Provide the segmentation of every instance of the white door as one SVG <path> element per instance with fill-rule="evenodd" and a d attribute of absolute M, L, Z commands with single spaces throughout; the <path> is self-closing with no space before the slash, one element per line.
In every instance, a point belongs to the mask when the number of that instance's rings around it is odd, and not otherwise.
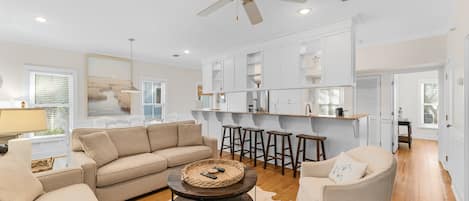
<path fill-rule="evenodd" d="M 381 132 L 381 125 L 380 121 L 381 117 L 381 111 L 380 107 L 381 103 L 380 96 L 380 76 L 370 76 L 366 77 L 358 77 L 357 82 L 357 106 L 356 113 L 366 113 L 369 115 L 368 120 L 368 128 L 369 132 L 368 139 L 368 145 L 380 146 L 382 145 Z"/>
<path fill-rule="evenodd" d="M 453 77 L 451 63 L 448 63 L 447 67 L 439 72 L 442 74 L 439 82 L 443 84 L 440 87 L 444 90 L 440 90 L 440 96 L 442 96 L 439 100 L 443 102 L 442 112 L 440 108 L 439 129 L 439 134 L 438 138 L 439 144 L 439 153 L 440 161 L 447 167 L 448 158 L 447 158 L 450 153 L 451 148 L 450 141 L 451 135 L 452 113 L 453 109 L 452 103 L 453 103 L 452 99 L 453 95 L 452 91 L 453 89 L 452 83 Z"/>

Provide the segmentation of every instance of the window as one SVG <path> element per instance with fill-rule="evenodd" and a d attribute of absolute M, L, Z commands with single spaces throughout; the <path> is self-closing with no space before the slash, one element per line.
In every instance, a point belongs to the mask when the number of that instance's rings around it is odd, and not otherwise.
<path fill-rule="evenodd" d="M 421 98 L 422 102 L 421 107 L 421 121 L 423 126 L 426 127 L 434 127 L 434 128 L 438 127 L 438 112 L 439 98 L 438 96 L 439 90 L 437 81 L 425 81 L 421 82 Z"/>
<path fill-rule="evenodd" d="M 72 117 L 71 112 L 72 92 L 72 75 L 68 74 L 49 73 L 30 71 L 30 103 L 31 107 L 37 107 L 44 108 L 47 113 L 48 124 L 49 130 L 35 133 L 34 136 L 42 136 L 66 134 L 71 128 L 71 121 Z"/>
<path fill-rule="evenodd" d="M 142 95 L 143 105 L 143 109 L 144 115 L 146 120 L 154 120 L 163 121 L 165 117 L 165 91 L 166 83 L 161 81 L 143 81 L 143 91 Z"/>
<path fill-rule="evenodd" d="M 341 107 L 343 104 L 343 89 L 341 88 L 319 88 L 321 89 L 317 89 L 317 97 L 318 97 L 317 101 L 319 108 L 319 114 L 322 115 L 335 115 L 335 112 L 336 108 Z"/>

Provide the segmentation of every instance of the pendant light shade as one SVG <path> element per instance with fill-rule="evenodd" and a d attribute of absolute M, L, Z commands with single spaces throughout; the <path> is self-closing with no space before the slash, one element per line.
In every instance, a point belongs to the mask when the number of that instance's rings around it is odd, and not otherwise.
<path fill-rule="evenodd" d="M 133 83 L 133 70 L 134 66 L 133 53 L 133 42 L 136 40 L 133 38 L 129 38 L 130 46 L 130 57 L 131 61 L 130 74 L 130 78 L 131 84 L 130 88 L 124 89 L 121 90 L 121 93 L 140 93 L 140 90 L 135 87 Z"/>

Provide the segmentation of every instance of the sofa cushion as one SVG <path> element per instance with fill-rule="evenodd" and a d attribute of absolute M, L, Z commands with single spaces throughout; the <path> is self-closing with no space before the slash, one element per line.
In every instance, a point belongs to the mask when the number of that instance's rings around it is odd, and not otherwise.
<path fill-rule="evenodd" d="M 129 180 L 148 175 L 160 172 L 167 168 L 167 160 L 160 156 L 153 154 L 149 153 L 140 154 L 121 158 L 99 168 L 97 172 L 97 186 L 102 187 L 118 183 Z"/>
<path fill-rule="evenodd" d="M 99 132 L 91 134 L 79 136 L 79 138 L 86 155 L 93 159 L 96 163 L 98 167 L 100 167 L 108 163 L 117 159 L 118 157 L 118 153 L 116 148 L 106 132 Z"/>
<path fill-rule="evenodd" d="M 107 129 L 99 128 L 77 128 L 72 131 L 72 140 L 71 145 L 72 147 L 72 151 L 83 151 L 81 142 L 79 139 L 79 137 L 83 135 L 87 135 L 93 133 L 105 131 Z"/>
<path fill-rule="evenodd" d="M 327 178 L 326 178 L 304 177 L 300 179 L 300 187 L 298 191 L 297 198 L 298 196 L 297 201 L 323 201 L 322 194 L 323 196 L 323 190 L 324 186 L 329 185 L 333 185 L 334 183 L 333 181 Z"/>
<path fill-rule="evenodd" d="M 168 167 L 174 167 L 190 163 L 196 161 L 205 159 L 210 158 L 212 154 L 212 150 L 207 146 L 186 146 L 184 147 L 177 147 L 160 150 L 153 152 L 153 154 L 155 154 L 164 158 L 167 160 Z"/>
<path fill-rule="evenodd" d="M 150 146 L 147 134 L 146 127 L 130 127 L 128 128 L 121 128 L 107 129 L 106 131 L 116 147 L 119 155 L 119 157 L 123 157 L 143 153 L 150 153 Z"/>
<path fill-rule="evenodd" d="M 179 124 L 178 127 L 178 146 L 188 146 L 201 145 L 203 144 L 203 140 L 201 132 L 201 124 Z"/>
<path fill-rule="evenodd" d="M 4 156 L 6 157 L 0 157 L 0 201 L 29 201 L 33 200 L 43 193 L 43 187 L 39 180 L 33 175 L 30 168 L 25 166 L 24 163 L 17 161 L 22 159 L 16 159 Z"/>
<path fill-rule="evenodd" d="M 43 195 L 36 200 L 37 201 L 65 201 L 63 200 L 72 201 L 98 201 L 96 197 L 89 187 L 85 184 L 77 184 L 69 186 L 53 191 L 49 192 Z"/>
<path fill-rule="evenodd" d="M 149 141 L 150 141 L 151 150 L 154 151 L 163 149 L 171 147 L 176 147 L 178 142 L 178 124 L 174 123 L 163 123 L 161 124 L 155 124 L 147 127 Z"/>

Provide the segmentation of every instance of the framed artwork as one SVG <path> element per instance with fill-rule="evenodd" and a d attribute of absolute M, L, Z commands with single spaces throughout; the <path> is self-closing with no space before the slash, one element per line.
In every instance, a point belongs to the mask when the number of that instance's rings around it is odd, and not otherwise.
<path fill-rule="evenodd" d="M 130 94 L 121 92 L 122 89 L 130 88 L 131 84 L 130 72 L 131 68 L 130 60 L 125 59 L 99 55 L 88 55 L 87 60 L 87 72 L 88 77 L 87 82 L 87 111 L 88 117 L 111 116 L 115 116 L 130 115 L 131 109 L 131 99 Z"/>

